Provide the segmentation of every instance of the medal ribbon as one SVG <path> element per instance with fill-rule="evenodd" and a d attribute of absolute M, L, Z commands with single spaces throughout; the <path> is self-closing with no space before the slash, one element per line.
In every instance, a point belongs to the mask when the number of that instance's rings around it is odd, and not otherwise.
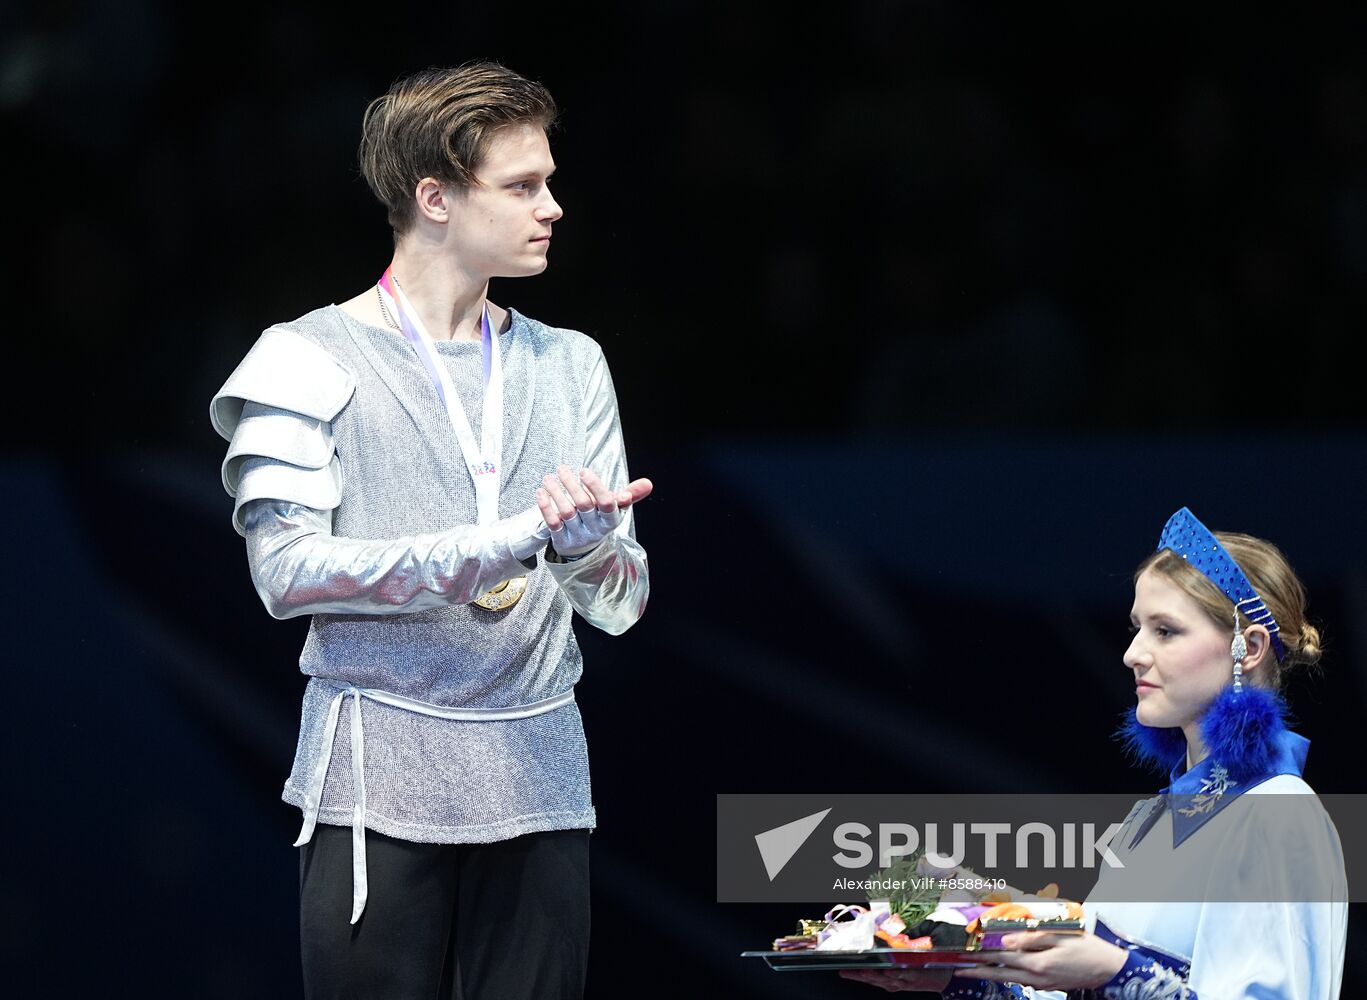
<path fill-rule="evenodd" d="M 437 353 L 434 342 L 405 293 L 394 279 L 391 268 L 386 269 L 379 281 L 380 292 L 393 306 L 403 331 L 431 378 L 446 409 L 475 488 L 479 523 L 483 524 L 498 520 L 503 410 L 503 374 L 498 339 L 493 333 L 487 301 L 482 314 L 482 364 L 484 391 L 481 421 L 481 443 L 477 448 L 469 421 L 446 368 Z"/>

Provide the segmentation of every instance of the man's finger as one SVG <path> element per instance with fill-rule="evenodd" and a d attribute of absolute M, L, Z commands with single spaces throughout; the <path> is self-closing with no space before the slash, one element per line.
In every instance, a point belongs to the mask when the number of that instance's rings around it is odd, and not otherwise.
<path fill-rule="evenodd" d="M 537 489 L 536 494 L 537 503 L 547 527 L 552 531 L 559 531 L 563 526 L 563 521 L 555 504 L 545 487 Z"/>
<path fill-rule="evenodd" d="M 615 498 L 617 506 L 624 510 L 632 506 L 632 504 L 646 498 L 653 490 L 653 485 L 649 479 L 640 479 L 634 481 L 624 488 L 615 492 Z"/>
<path fill-rule="evenodd" d="M 555 505 L 561 517 L 567 519 L 576 515 L 577 509 L 575 504 L 566 491 L 564 484 L 556 474 L 548 474 L 543 479 L 543 487 L 550 499 Z"/>
<path fill-rule="evenodd" d="M 596 505 L 594 498 L 590 495 L 571 468 L 566 465 L 562 465 L 557 468 L 557 473 L 569 497 L 577 510 L 582 513 L 592 510 Z"/>
<path fill-rule="evenodd" d="M 590 469 L 585 468 L 580 471 L 580 481 L 591 495 L 598 509 L 604 513 L 612 513 L 617 509 L 618 503 L 617 495 L 607 487 L 600 477 Z"/>
<path fill-rule="evenodd" d="M 634 480 L 627 485 L 625 490 L 633 496 L 629 503 L 636 503 L 637 500 L 643 500 L 650 495 L 655 486 L 650 480 Z"/>

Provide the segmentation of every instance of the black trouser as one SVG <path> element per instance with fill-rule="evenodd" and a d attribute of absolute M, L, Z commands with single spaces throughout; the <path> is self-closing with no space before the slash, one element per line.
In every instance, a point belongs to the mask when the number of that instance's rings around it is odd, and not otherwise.
<path fill-rule="evenodd" d="M 588 830 L 540 832 L 490 844 L 441 845 L 409 842 L 366 831 L 368 899 L 359 923 L 349 924 L 352 906 L 352 849 L 350 828 L 318 824 L 310 842 L 301 848 L 301 938 L 305 995 L 312 1000 L 410 1000 L 532 1000 L 572 1000 L 583 996 L 589 931 Z"/>

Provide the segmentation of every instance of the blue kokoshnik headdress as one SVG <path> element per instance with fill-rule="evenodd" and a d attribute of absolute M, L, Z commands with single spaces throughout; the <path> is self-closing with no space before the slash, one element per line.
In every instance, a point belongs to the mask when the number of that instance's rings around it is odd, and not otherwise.
<path fill-rule="evenodd" d="M 1183 507 L 1169 518 L 1161 534 L 1157 550 L 1170 549 L 1196 568 L 1233 602 L 1236 610 L 1243 614 L 1251 623 L 1264 626 L 1270 634 L 1272 644 L 1279 662 L 1285 658 L 1286 652 L 1279 635 L 1279 625 L 1242 570 L 1217 539 L 1188 508 Z"/>
<path fill-rule="evenodd" d="M 1285 728 L 1288 706 L 1274 690 L 1240 684 L 1241 662 L 1247 651 L 1236 616 L 1233 645 L 1233 684 L 1224 688 L 1203 714 L 1200 725 L 1202 736 L 1211 757 L 1220 762 L 1239 783 L 1265 772 L 1275 759 Z M 1156 551 L 1169 549 L 1195 567 L 1233 602 L 1235 611 L 1267 629 L 1279 663 L 1286 656 L 1276 620 L 1239 566 L 1210 531 L 1185 506 L 1172 515 L 1164 526 Z M 1150 728 L 1138 722 L 1134 706 L 1124 714 L 1118 736 L 1135 757 L 1163 771 L 1175 765 L 1187 743 L 1181 729 Z"/>

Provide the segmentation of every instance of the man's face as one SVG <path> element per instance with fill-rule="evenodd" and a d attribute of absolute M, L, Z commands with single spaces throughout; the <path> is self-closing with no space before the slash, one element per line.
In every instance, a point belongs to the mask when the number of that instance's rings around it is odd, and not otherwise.
<path fill-rule="evenodd" d="M 476 175 L 481 183 L 450 197 L 450 237 L 461 265 L 486 277 L 517 277 L 538 274 L 547 267 L 552 223 L 564 214 L 549 191 L 549 180 L 555 169 L 545 131 L 534 124 L 508 126 L 495 133 Z"/>

